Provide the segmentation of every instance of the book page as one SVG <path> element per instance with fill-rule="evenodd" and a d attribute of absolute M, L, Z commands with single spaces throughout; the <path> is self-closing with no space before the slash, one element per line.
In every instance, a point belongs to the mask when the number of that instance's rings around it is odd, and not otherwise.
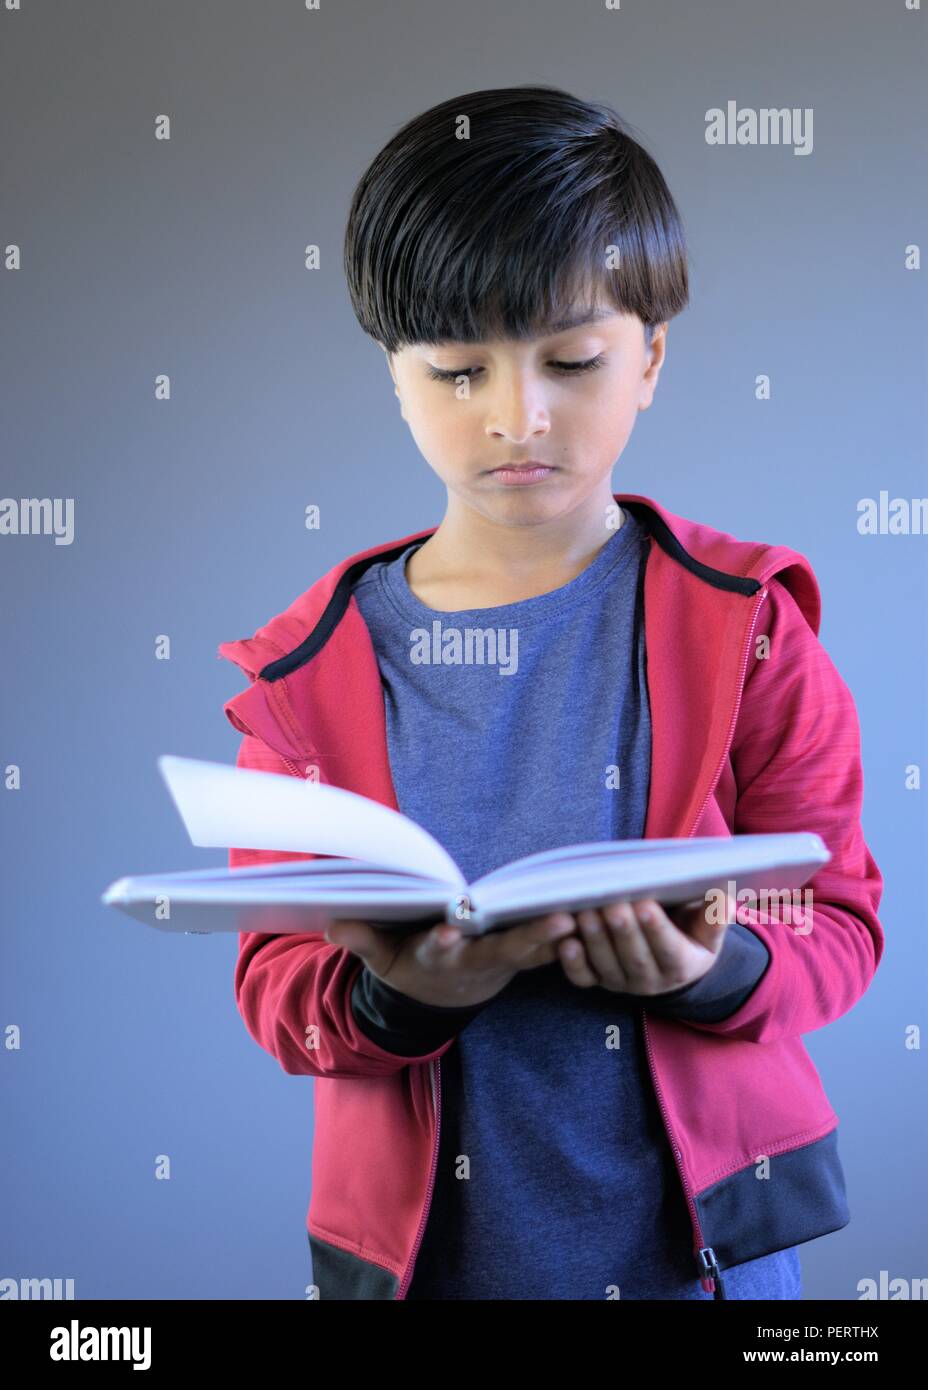
<path fill-rule="evenodd" d="M 344 789 L 276 773 L 247 769 L 172 755 L 163 755 L 156 761 L 194 846 L 232 847 L 342 856 L 442 881 L 453 888 L 466 888 L 465 878 L 447 851 L 421 826 L 389 807 Z"/>
<path fill-rule="evenodd" d="M 616 863 L 625 860 L 633 863 L 636 873 L 639 863 L 659 866 L 658 877 L 670 867 L 720 853 L 721 862 L 775 865 L 780 855 L 801 857 L 810 852 L 814 860 L 823 847 L 818 837 L 807 831 L 750 835 L 648 839 L 585 842 L 543 851 L 506 863 L 471 884 L 473 891 L 484 885 L 504 880 L 528 880 L 530 876 L 555 866 L 592 865 L 603 859 Z"/>
<path fill-rule="evenodd" d="M 820 836 L 813 833 L 792 832 L 615 843 L 611 855 L 605 842 L 575 847 L 577 856 L 553 851 L 512 863 L 472 884 L 471 897 L 478 918 L 500 919 L 538 915 L 557 910 L 575 911 L 580 901 L 589 906 L 615 899 L 649 897 L 668 902 L 685 902 L 702 895 L 708 889 L 730 880 L 736 884 L 735 893 L 741 889 L 783 891 L 800 888 L 831 856 Z"/>
<path fill-rule="evenodd" d="M 470 885 L 476 890 L 481 884 L 498 881 L 503 878 L 523 876 L 527 870 L 545 867 L 550 864 L 570 861 L 589 862 L 601 857 L 606 857 L 613 861 L 619 855 L 637 854 L 644 850 L 650 855 L 655 854 L 661 850 L 678 850 L 682 844 L 688 843 L 678 838 L 663 839 L 645 839 L 587 842 L 541 851 L 507 863 L 488 873 Z"/>

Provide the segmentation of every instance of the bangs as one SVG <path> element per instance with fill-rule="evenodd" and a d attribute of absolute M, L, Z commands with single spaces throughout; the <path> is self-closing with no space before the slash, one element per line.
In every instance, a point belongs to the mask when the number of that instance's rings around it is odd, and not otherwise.
<path fill-rule="evenodd" d="M 442 104 L 404 126 L 372 162 L 355 191 L 346 228 L 344 262 L 353 307 L 363 329 L 391 353 L 409 345 L 527 339 L 550 335 L 601 310 L 637 315 L 647 327 L 671 319 L 688 301 L 686 253 L 681 221 L 658 167 L 609 108 L 590 105 L 556 89 L 531 87 L 474 93 Z M 470 138 L 456 138 L 457 123 L 467 118 Z"/>

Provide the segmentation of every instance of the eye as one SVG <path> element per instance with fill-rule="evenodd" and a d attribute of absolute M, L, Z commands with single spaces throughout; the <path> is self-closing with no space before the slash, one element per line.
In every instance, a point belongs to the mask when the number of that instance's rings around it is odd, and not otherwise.
<path fill-rule="evenodd" d="M 567 371 L 567 373 L 578 373 L 578 371 L 596 371 L 596 367 L 602 367 L 606 360 L 601 352 L 598 357 L 592 357 L 587 361 L 553 361 L 552 367 L 557 367 L 557 371 Z"/>
<path fill-rule="evenodd" d="M 553 361 L 549 365 L 561 374 L 575 375 L 596 369 L 605 364 L 605 358 L 602 353 L 594 358 L 577 362 L 567 362 Z M 447 382 L 454 382 L 462 376 L 471 381 L 475 374 L 482 370 L 481 368 L 465 368 L 444 370 L 428 365 L 427 374 L 430 379 Z"/>
<path fill-rule="evenodd" d="M 600 354 L 593 358 L 578 362 L 557 362 L 551 363 L 555 368 L 563 372 L 576 374 L 592 370 L 604 365 L 605 359 L 604 355 Z"/>

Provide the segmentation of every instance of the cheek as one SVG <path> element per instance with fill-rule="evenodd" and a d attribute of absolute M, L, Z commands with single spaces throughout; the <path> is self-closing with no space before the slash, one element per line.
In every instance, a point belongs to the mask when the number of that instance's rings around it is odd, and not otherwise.
<path fill-rule="evenodd" d="M 450 401 L 441 398 L 407 403 L 407 425 L 420 452 L 430 465 L 441 476 L 454 469 L 457 453 L 464 454 L 466 441 L 472 437 L 474 429 L 473 417 L 465 415 L 466 403 L 457 400 L 449 387 Z"/>
<path fill-rule="evenodd" d="M 463 441 L 472 436 L 478 427 L 479 417 L 468 408 L 468 401 L 457 399 L 453 387 L 443 387 L 439 394 L 431 393 L 412 402 L 408 411 L 408 422 L 416 442 L 428 457 L 429 452 L 448 454 L 449 444 L 453 448 L 456 440 Z"/>
<path fill-rule="evenodd" d="M 623 438 L 627 438 L 633 427 L 638 415 L 638 407 L 637 394 L 627 389 L 611 402 L 611 408 L 608 416 L 612 433 Z"/>
<path fill-rule="evenodd" d="M 628 384 L 627 379 L 616 378 L 598 384 L 595 391 L 576 395 L 564 409 L 563 419 L 568 422 L 571 433 L 575 438 L 601 442 L 606 445 L 624 442 L 631 431 L 638 413 L 636 389 Z"/>

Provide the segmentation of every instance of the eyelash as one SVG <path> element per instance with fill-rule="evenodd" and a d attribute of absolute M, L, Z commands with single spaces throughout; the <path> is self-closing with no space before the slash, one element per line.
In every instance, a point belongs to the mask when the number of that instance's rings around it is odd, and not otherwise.
<path fill-rule="evenodd" d="M 601 354 L 593 358 L 579 362 L 552 362 L 552 367 L 563 375 L 574 376 L 599 368 L 605 363 L 605 356 Z M 455 382 L 459 377 L 463 376 L 469 380 L 473 379 L 471 373 L 482 370 L 478 368 L 472 368 L 452 370 L 444 370 L 429 365 L 427 375 L 434 380 L 446 382 Z"/>

